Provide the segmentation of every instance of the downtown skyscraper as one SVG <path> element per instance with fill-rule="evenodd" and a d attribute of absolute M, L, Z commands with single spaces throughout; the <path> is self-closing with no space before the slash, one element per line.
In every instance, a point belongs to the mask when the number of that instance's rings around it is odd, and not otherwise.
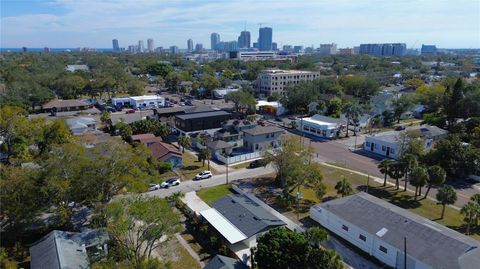
<path fill-rule="evenodd" d="M 262 27 L 264 28 L 259 28 L 259 32 L 258 45 L 260 51 L 268 51 L 272 49 L 272 28 L 268 27 Z"/>
<path fill-rule="evenodd" d="M 116 39 L 114 39 L 112 40 L 113 52 L 116 52 L 120 51 L 119 44 L 118 40 Z"/>
<path fill-rule="evenodd" d="M 189 52 L 193 51 L 193 41 L 192 39 L 188 39 L 187 42 L 187 48 Z"/>
<path fill-rule="evenodd" d="M 144 52 L 144 44 L 143 40 L 140 40 L 138 41 L 137 52 L 143 53 L 141 52 Z"/>
<path fill-rule="evenodd" d="M 148 52 L 154 52 L 154 40 L 150 38 L 147 41 L 147 48 Z"/>
<path fill-rule="evenodd" d="M 244 31 L 243 30 L 238 38 L 238 47 L 241 48 L 250 48 L 251 39 L 250 32 L 245 30 Z"/>
<path fill-rule="evenodd" d="M 214 50 L 216 49 L 216 46 L 219 42 L 220 44 L 220 35 L 217 33 L 212 33 L 211 36 L 211 49 Z"/>

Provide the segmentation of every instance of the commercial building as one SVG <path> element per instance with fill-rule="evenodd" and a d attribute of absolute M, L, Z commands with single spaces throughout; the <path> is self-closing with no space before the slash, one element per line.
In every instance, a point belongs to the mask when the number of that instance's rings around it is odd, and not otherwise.
<path fill-rule="evenodd" d="M 272 50 L 272 28 L 268 27 L 259 28 L 259 30 L 258 47 L 260 51 L 268 51 Z"/>
<path fill-rule="evenodd" d="M 240 34 L 239 38 L 238 36 L 238 47 L 241 48 L 250 48 L 251 40 L 251 36 L 249 31 L 243 31 Z"/>
<path fill-rule="evenodd" d="M 272 59 L 276 58 L 276 56 L 275 52 L 271 51 L 238 51 L 233 58 L 235 58 L 246 61 L 255 60 L 259 60 Z"/>
<path fill-rule="evenodd" d="M 320 46 L 317 50 L 317 51 L 319 54 L 328 55 L 333 55 L 337 53 L 337 44 L 335 43 L 331 43 L 329 44 L 320 44 Z"/>
<path fill-rule="evenodd" d="M 202 52 L 203 50 L 203 44 L 199 43 L 198 42 L 195 46 L 195 51 L 198 52 Z"/>
<path fill-rule="evenodd" d="M 154 40 L 150 38 L 147 41 L 147 48 L 148 52 L 154 52 Z"/>
<path fill-rule="evenodd" d="M 303 132 L 317 137 L 326 138 L 333 138 L 337 136 L 343 125 L 347 123 L 340 119 L 328 117 L 317 114 L 315 116 L 303 118 L 296 120 L 296 125 L 298 130 Z"/>
<path fill-rule="evenodd" d="M 119 44 L 117 39 L 114 39 L 112 40 L 113 52 L 118 52 L 120 51 Z"/>
<path fill-rule="evenodd" d="M 435 45 L 426 45 L 422 44 L 421 50 L 421 54 L 424 55 L 435 55 L 437 53 L 437 49 Z"/>
<path fill-rule="evenodd" d="M 284 95 L 284 91 L 287 85 L 298 84 L 302 82 L 311 81 L 320 76 L 319 72 L 292 70 L 268 69 L 263 71 L 258 75 L 257 82 L 257 91 L 262 95 L 271 95 L 272 93 L 276 93 Z"/>
<path fill-rule="evenodd" d="M 406 48 L 406 44 L 404 43 L 386 43 L 382 44 L 361 44 L 359 49 L 359 53 L 362 54 L 378 56 L 403 56 L 405 55 L 407 50 Z"/>
<path fill-rule="evenodd" d="M 365 137 L 364 148 L 365 151 L 384 156 L 384 157 L 396 159 L 400 157 L 404 148 L 406 148 L 405 144 L 409 136 L 413 139 L 421 139 L 424 143 L 425 150 L 428 150 L 432 148 L 435 142 L 447 136 L 448 132 L 435 126 L 425 125 L 420 126 L 410 127 L 403 131 L 390 131 L 378 133 L 377 134 Z"/>
<path fill-rule="evenodd" d="M 355 52 L 354 48 L 340 48 L 338 51 L 339 54 L 342 55 L 354 55 L 355 53 Z"/>
<path fill-rule="evenodd" d="M 165 106 L 165 98 L 158 95 L 143 95 L 145 96 L 140 96 L 122 97 L 112 98 L 111 102 L 113 106 L 118 107 L 128 107 L 140 109 L 142 108 L 146 108 L 161 107 Z"/>
<path fill-rule="evenodd" d="M 210 129 L 221 128 L 221 123 L 231 118 L 231 113 L 221 110 L 216 110 L 218 111 L 213 111 L 197 113 L 193 113 L 180 115 L 175 115 L 175 128 L 183 133 L 188 133 L 196 131 L 206 130 Z"/>
<path fill-rule="evenodd" d="M 295 53 L 301 53 L 303 50 L 303 46 L 294 46 L 293 49 Z"/>
<path fill-rule="evenodd" d="M 223 42 L 219 42 L 214 49 L 220 52 L 234 52 L 238 51 L 238 42 L 236 41 L 227 41 Z"/>
<path fill-rule="evenodd" d="M 217 33 L 212 33 L 210 37 L 211 41 L 211 49 L 214 50 L 215 50 L 217 45 L 220 41 L 220 35 Z"/>
<path fill-rule="evenodd" d="M 178 46 L 170 46 L 170 53 L 173 54 L 177 54 L 178 52 Z"/>
<path fill-rule="evenodd" d="M 424 218 L 364 192 L 360 192 L 354 195 L 329 201 L 313 206 L 310 210 L 310 217 L 332 232 L 346 240 L 369 255 L 374 257 L 392 268 L 427 269 L 439 268 L 460 269 L 471 269 L 478 268 L 480 261 L 480 243 L 466 236 L 428 219 Z"/>
<path fill-rule="evenodd" d="M 263 115 L 267 114 L 268 115 L 278 116 L 282 115 L 286 112 L 286 108 L 280 103 L 282 102 L 274 101 L 270 101 L 272 102 L 262 100 L 258 100 L 256 106 L 255 106 L 257 114 Z"/>
<path fill-rule="evenodd" d="M 278 49 L 278 44 L 276 42 L 272 42 L 272 51 L 277 51 Z"/>
<path fill-rule="evenodd" d="M 145 49 L 144 48 L 144 44 L 143 40 L 139 40 L 138 42 L 138 46 L 137 47 L 138 51 L 136 52 L 143 53 Z"/>
<path fill-rule="evenodd" d="M 193 51 L 193 41 L 192 39 L 188 39 L 187 42 L 187 48 L 189 52 Z"/>
<path fill-rule="evenodd" d="M 56 99 L 50 101 L 43 105 L 42 106 L 42 111 L 45 112 L 52 112 L 57 113 L 55 112 L 70 111 L 84 110 L 91 107 L 92 107 L 92 105 L 83 101 L 74 99 L 70 99 L 64 100 Z"/>

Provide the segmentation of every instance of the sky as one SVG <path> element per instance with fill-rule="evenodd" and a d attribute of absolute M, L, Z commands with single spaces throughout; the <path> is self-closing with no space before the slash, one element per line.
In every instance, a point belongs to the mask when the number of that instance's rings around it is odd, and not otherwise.
<path fill-rule="evenodd" d="M 480 48 L 480 0 L 303 0 L 154 0 L 0 0 L 0 47 L 7 48 L 29 47 L 74 48 L 78 47 L 111 48 L 113 38 L 119 39 L 120 47 L 137 44 L 139 40 L 144 40 L 145 47 L 147 38 L 155 39 L 155 47 L 176 45 L 186 49 L 187 39 L 192 38 L 195 43 L 202 43 L 205 48 L 210 48 L 210 33 L 215 32 L 220 34 L 222 41 L 236 40 L 245 26 L 252 36 L 252 42 L 258 38 L 258 29 L 260 25 L 273 27 L 273 41 L 280 45 L 298 45 L 318 47 L 322 43 L 337 43 L 339 47 L 350 47 L 365 43 L 378 43 L 397 42 L 406 43 L 408 48 L 419 48 L 423 44 L 434 44 L 441 48 Z"/>

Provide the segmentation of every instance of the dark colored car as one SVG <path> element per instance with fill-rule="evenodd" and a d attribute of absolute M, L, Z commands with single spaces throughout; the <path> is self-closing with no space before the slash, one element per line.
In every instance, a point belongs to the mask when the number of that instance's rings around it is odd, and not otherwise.
<path fill-rule="evenodd" d="M 131 114 L 136 112 L 136 110 L 134 109 L 130 109 L 126 111 L 126 114 Z"/>
<path fill-rule="evenodd" d="M 257 168 L 263 166 L 267 165 L 266 164 L 266 161 L 263 159 L 257 159 L 259 160 L 255 160 L 250 163 L 248 167 L 251 168 Z"/>
<path fill-rule="evenodd" d="M 398 126 L 396 126 L 394 130 L 397 131 L 401 131 L 406 129 L 406 127 L 402 125 Z"/>

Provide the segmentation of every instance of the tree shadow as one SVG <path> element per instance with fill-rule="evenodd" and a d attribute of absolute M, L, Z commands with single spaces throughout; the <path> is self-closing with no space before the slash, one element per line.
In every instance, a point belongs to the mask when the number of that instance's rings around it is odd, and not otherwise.
<path fill-rule="evenodd" d="M 463 234 L 466 234 L 467 226 L 468 225 L 464 223 L 464 224 L 457 226 L 455 226 L 447 225 L 447 227 L 456 231 Z M 480 236 L 480 225 L 474 226 L 476 225 L 472 225 L 470 228 L 470 234 L 468 235 L 476 235 Z"/>
<path fill-rule="evenodd" d="M 400 196 L 394 195 L 394 196 L 390 198 L 390 202 L 402 208 L 407 209 L 412 209 L 417 208 L 421 206 L 421 203 L 417 200 L 412 199 L 412 197 L 408 195 L 404 194 L 402 195 L 398 195 Z"/>
<path fill-rule="evenodd" d="M 182 167 L 182 170 L 186 170 L 191 171 L 196 170 L 200 168 L 200 166 L 195 165 L 192 165 L 188 166 Z"/>

